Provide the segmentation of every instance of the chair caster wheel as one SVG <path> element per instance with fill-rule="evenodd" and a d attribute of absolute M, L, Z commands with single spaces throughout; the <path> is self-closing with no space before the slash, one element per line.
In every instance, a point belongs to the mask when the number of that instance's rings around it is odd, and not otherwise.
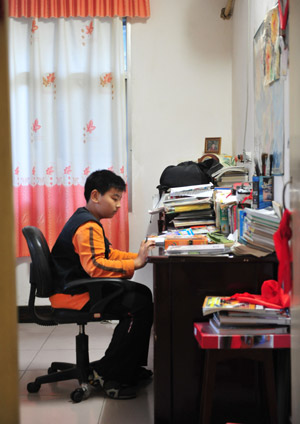
<path fill-rule="evenodd" d="M 85 395 L 85 391 L 81 388 L 78 388 L 72 392 L 70 396 L 72 401 L 76 403 L 78 403 L 82 401 Z"/>
<path fill-rule="evenodd" d="M 30 393 L 37 393 L 39 390 L 41 386 L 39 383 L 33 382 L 31 382 L 27 384 L 27 391 Z"/>

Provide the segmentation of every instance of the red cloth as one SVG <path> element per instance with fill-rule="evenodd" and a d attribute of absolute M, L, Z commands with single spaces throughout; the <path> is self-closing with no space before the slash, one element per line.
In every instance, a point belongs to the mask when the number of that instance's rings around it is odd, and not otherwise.
<path fill-rule="evenodd" d="M 257 304 L 265 306 L 265 307 L 277 309 L 286 308 L 290 306 L 290 293 L 292 285 L 291 270 L 292 255 L 289 245 L 289 241 L 292 235 L 292 232 L 290 226 L 291 212 L 286 209 L 281 220 L 279 227 L 273 237 L 276 252 L 279 263 L 278 270 L 278 281 L 272 280 L 267 280 L 262 284 L 261 291 L 261 295 L 255 295 L 247 293 L 237 293 L 230 297 L 242 302 Z"/>
<path fill-rule="evenodd" d="M 261 295 L 256 295 L 245 292 L 243 293 L 238 293 L 234 294 L 231 298 L 243 302 L 262 305 L 268 308 L 280 309 L 290 307 L 290 296 L 284 293 L 278 282 L 274 280 L 267 280 L 262 284 L 261 291 Z"/>
<path fill-rule="evenodd" d="M 284 288 L 284 293 L 290 293 L 292 287 L 291 268 L 292 256 L 289 244 L 289 240 L 291 239 L 292 233 L 290 226 L 291 212 L 285 209 L 280 225 L 273 237 L 276 253 L 279 262 L 278 271 L 278 281 L 280 286 Z"/>

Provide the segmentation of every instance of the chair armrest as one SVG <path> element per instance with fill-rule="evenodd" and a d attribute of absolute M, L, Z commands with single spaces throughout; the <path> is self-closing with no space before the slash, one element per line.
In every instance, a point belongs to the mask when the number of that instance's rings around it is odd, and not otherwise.
<path fill-rule="evenodd" d="M 91 286 L 97 284 L 101 284 L 109 282 L 112 282 L 121 283 L 128 280 L 126 280 L 119 278 L 87 278 L 83 279 L 80 279 L 71 281 L 67 283 L 65 283 L 63 289 L 65 290 L 74 288 L 79 286 L 83 286 L 87 285 L 87 290 L 89 285 Z"/>
<path fill-rule="evenodd" d="M 90 312 L 98 312 L 102 314 L 105 312 L 105 309 L 110 302 L 115 299 L 121 295 L 126 291 L 131 290 L 134 284 L 131 284 L 132 282 L 128 280 L 116 278 L 88 278 L 86 279 L 81 279 L 72 281 L 64 285 L 64 290 L 81 286 L 86 286 L 88 292 L 89 292 L 91 304 Z"/>

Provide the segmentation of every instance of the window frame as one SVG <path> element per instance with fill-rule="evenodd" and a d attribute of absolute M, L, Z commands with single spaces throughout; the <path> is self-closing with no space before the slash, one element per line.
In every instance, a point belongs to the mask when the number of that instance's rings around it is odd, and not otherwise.
<path fill-rule="evenodd" d="M 128 205 L 128 211 L 132 213 L 132 118 L 132 109 L 131 100 L 132 96 L 131 81 L 131 24 L 127 18 L 123 18 L 123 32 L 125 29 L 126 35 L 123 39 L 124 43 L 124 47 L 126 54 L 124 54 L 125 76 L 125 86 L 126 108 L 126 135 L 127 157 L 127 183 Z"/>

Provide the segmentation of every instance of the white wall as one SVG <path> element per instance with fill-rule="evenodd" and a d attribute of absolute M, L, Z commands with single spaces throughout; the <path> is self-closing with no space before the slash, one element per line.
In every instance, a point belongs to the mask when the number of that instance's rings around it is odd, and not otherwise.
<path fill-rule="evenodd" d="M 277 0 L 241 0 L 235 2 L 234 15 L 233 14 L 232 61 L 233 92 L 232 114 L 233 153 L 243 153 L 244 142 L 246 151 L 254 152 L 254 100 L 253 39 L 256 32 L 263 21 L 267 12 L 277 4 Z M 289 164 L 289 81 L 288 77 L 284 83 L 284 96 L 285 100 L 284 109 L 285 116 L 284 165 L 284 175 L 274 177 L 274 197 L 278 202 L 282 203 L 282 193 L 285 182 L 289 180 L 290 169 Z M 286 199 L 286 205 L 289 206 L 289 198 L 287 192 Z M 247 83 L 248 85 L 248 98 L 247 95 Z"/>
<path fill-rule="evenodd" d="M 222 137 L 222 153 L 232 153 L 232 108 L 231 44 L 232 20 L 225 21 L 220 18 L 221 9 L 226 5 L 226 0 L 151 0 L 151 18 L 144 22 L 134 20 L 131 26 L 132 37 L 132 131 L 133 189 L 133 211 L 130 215 L 130 248 L 135 251 L 148 230 L 149 218 L 147 211 L 152 205 L 152 197 L 157 191 L 160 175 L 166 166 L 188 160 L 197 160 L 203 153 L 205 137 Z M 134 279 L 152 286 L 151 264 L 137 272 Z"/>

